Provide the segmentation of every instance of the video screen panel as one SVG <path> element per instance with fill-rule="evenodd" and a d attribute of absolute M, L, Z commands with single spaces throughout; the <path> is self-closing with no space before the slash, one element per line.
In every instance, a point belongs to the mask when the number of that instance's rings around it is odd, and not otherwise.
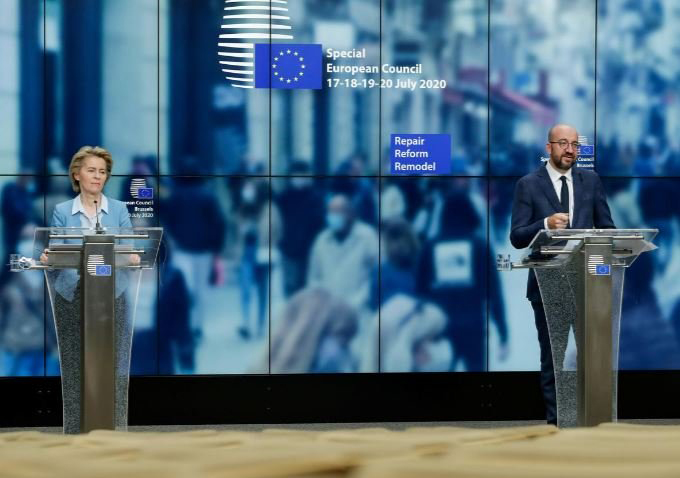
<path fill-rule="evenodd" d="M 270 373 L 362 373 L 378 371 L 378 330 L 379 326 L 377 277 L 379 264 L 378 195 L 378 179 L 355 177 L 315 178 L 297 176 L 272 179 L 271 240 L 271 274 L 272 330 L 270 349 Z"/>
<path fill-rule="evenodd" d="M 487 367 L 487 297 L 489 281 L 497 281 L 498 273 L 487 259 L 487 181 L 480 178 L 391 178 L 383 180 L 381 220 L 381 255 L 380 278 L 381 372 L 406 372 L 485 371 Z M 506 336 L 505 318 L 497 312 L 494 316 L 494 323 L 504 340 Z"/>
<path fill-rule="evenodd" d="M 269 26 L 268 14 L 260 8 L 244 10 L 248 5 L 229 5 L 219 1 L 157 0 L 159 13 L 159 126 L 160 172 L 166 175 L 270 175 L 271 99 L 269 90 L 252 88 L 253 78 L 253 46 L 256 41 L 270 42 L 268 38 L 262 39 Z M 246 25 L 234 30 L 231 25 Z M 258 3 L 256 7 L 269 7 Z"/>
<path fill-rule="evenodd" d="M 679 180 L 675 178 L 609 178 L 604 180 L 613 219 L 618 228 L 633 227 L 656 228 L 660 231 L 654 241 L 658 249 L 641 255 L 626 272 L 622 310 L 619 365 L 621 369 L 651 370 L 658 369 L 677 369 L 680 365 L 680 290 L 676 287 L 677 279 L 675 269 L 678 265 L 679 218 L 680 208 L 677 204 Z"/>
<path fill-rule="evenodd" d="M 262 72 L 271 76 L 271 151 L 272 173 L 276 175 L 298 174 L 349 175 L 358 176 L 377 175 L 379 168 L 380 87 L 367 85 L 369 80 L 377 80 L 378 74 L 365 72 L 374 69 L 379 62 L 380 50 L 380 0 L 367 0 L 360 2 L 337 3 L 327 2 L 288 2 L 288 12 L 282 12 L 271 20 L 273 37 L 270 45 L 256 44 L 255 92 L 259 89 Z M 269 61 L 262 64 L 257 62 L 258 50 L 272 46 L 266 54 Z M 294 164 L 300 161 L 310 164 L 308 171 L 294 171 Z"/>
<path fill-rule="evenodd" d="M 490 115 L 489 150 L 490 174 L 496 176 L 520 176 L 535 170 L 540 164 L 540 157 L 547 157 L 545 150 L 548 129 L 555 123 L 566 123 L 576 125 L 582 144 L 594 145 L 595 108 L 595 2 L 588 0 L 549 0 L 537 2 L 529 0 L 517 0 L 507 1 L 495 0 L 490 2 L 489 63 L 489 89 Z"/>
<path fill-rule="evenodd" d="M 237 178 L 203 178 L 171 177 L 161 181 L 160 222 L 165 234 L 164 262 L 160 264 L 159 340 L 161 354 L 159 366 L 161 374 L 191 373 L 206 374 L 235 373 L 268 373 L 270 261 L 269 245 L 270 237 L 270 179 L 257 177 Z"/>
<path fill-rule="evenodd" d="M 44 174 L 44 154 L 43 141 L 45 132 L 44 123 L 45 104 L 43 95 L 44 87 L 43 41 L 42 28 L 45 19 L 42 0 L 5 0 L 0 5 L 0 55 L 3 60 L 3 66 L 0 72 L 0 158 L 0 175 Z"/>
<path fill-rule="evenodd" d="M 497 313 L 505 318 L 507 325 L 507 337 L 505 341 L 491 328 L 488 337 L 489 359 L 489 371 L 511 371 L 540 370 L 540 354 L 533 310 L 526 297 L 528 272 L 524 270 L 515 270 L 510 272 L 498 272 L 498 280 L 489 283 L 490 293 L 489 299 L 490 313 Z M 506 178 L 498 177 L 489 179 L 488 201 L 489 205 L 489 238 L 490 252 L 507 257 L 518 258 L 521 253 L 510 244 L 512 201 L 508 199 L 513 197 L 518 178 Z M 490 254 L 489 261 L 495 261 L 495 256 Z"/>
<path fill-rule="evenodd" d="M 420 161 L 407 154 L 412 150 L 418 150 L 420 145 L 401 147 L 398 143 L 410 138 L 424 140 L 423 148 L 434 155 L 439 152 L 438 147 L 427 148 L 428 144 L 445 141 L 446 159 L 429 170 L 417 170 L 413 172 L 439 175 L 476 176 L 487 174 L 488 90 L 488 5 L 486 1 L 443 0 L 435 1 L 418 0 L 409 2 L 386 2 L 382 10 L 382 34 L 380 62 L 380 96 L 381 124 L 380 141 L 382 174 L 404 175 L 404 168 L 395 164 L 430 163 L 432 158 Z"/>
<path fill-rule="evenodd" d="M 202 0 L 3 0 L 0 18 L 0 51 L 5 61 L 0 82 L 0 158 L 3 253 L 19 252 L 30 228 L 49 224 L 54 204 L 74 197 L 67 174 L 72 155 L 84 144 L 103 145 L 113 153 L 114 170 L 104 194 L 127 203 L 133 224 L 165 227 L 157 269 L 145 280 L 136 317 L 131 372 L 138 375 L 488 371 L 538 370 L 538 342 L 523 271 L 497 272 L 495 255 L 521 255 L 508 242 L 512 199 L 517 179 L 544 164 L 548 128 L 557 121 L 575 124 L 581 136 L 581 167 L 593 167 L 601 175 L 617 227 L 659 227 L 658 250 L 643 255 L 627 273 L 620 352 L 621 369 L 679 368 L 677 295 L 674 286 L 678 215 L 675 198 L 677 110 L 672 80 L 675 63 L 671 48 L 677 17 L 664 3 L 578 0 L 369 0 L 272 2 L 265 18 L 253 4 Z M 3 272 L 0 316 L 0 376 L 59 374 L 54 329 L 46 302 L 21 305 L 11 299 L 18 282 L 31 279 Z M 342 224 L 352 215 L 362 248 L 343 252 Z M 154 192 L 150 205 L 131 194 L 141 186 Z M 36 319 L 17 328 L 28 308 Z M 399 157 L 409 168 L 394 170 Z"/>
<path fill-rule="evenodd" d="M 672 51 L 679 44 L 674 34 L 680 23 L 673 4 L 660 2 L 627 2 L 619 0 L 602 0 L 598 5 L 597 167 L 601 174 L 611 176 L 677 176 L 680 171 L 680 144 L 677 133 L 679 122 L 678 109 L 680 105 L 673 76 L 677 68 L 677 57 Z"/>
<path fill-rule="evenodd" d="M 15 273 L 9 271 L 9 266 L 4 266 L 0 278 L 0 376 L 36 376 L 44 374 L 46 356 L 54 352 L 55 344 L 46 337 L 45 306 L 46 306 L 43 274 L 39 271 L 31 271 Z M 0 181 L 0 233 L 2 237 L 1 252 L 8 265 L 10 253 L 32 256 L 35 229 L 44 223 L 44 183 L 42 178 L 34 176 L 1 176 Z"/>
<path fill-rule="evenodd" d="M 83 145 L 104 146 L 113 154 L 115 165 L 114 174 L 159 174 L 159 126 L 167 117 L 159 104 L 159 24 L 158 5 L 155 0 L 104 0 L 100 2 L 47 0 L 44 5 L 45 16 L 39 27 L 44 30 L 44 47 L 42 53 L 45 67 L 44 76 L 45 133 L 44 160 L 46 173 L 50 175 L 66 175 L 72 155 Z M 137 173 L 134 168 L 139 157 L 150 158 L 147 171 Z M 33 116 L 28 110 L 23 114 Z"/>

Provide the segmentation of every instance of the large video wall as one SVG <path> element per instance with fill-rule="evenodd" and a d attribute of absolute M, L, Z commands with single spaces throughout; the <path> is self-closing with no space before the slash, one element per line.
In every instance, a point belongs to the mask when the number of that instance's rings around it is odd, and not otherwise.
<path fill-rule="evenodd" d="M 136 318 L 131 373 L 143 375 L 504 371 L 538 370 L 539 352 L 531 305 L 525 298 L 526 271 L 496 272 L 496 254 L 521 255 L 508 242 L 513 186 L 521 176 L 541 166 L 548 128 L 557 121 L 573 124 L 594 153 L 589 162 L 602 177 L 618 228 L 659 227 L 658 250 L 642 256 L 626 274 L 619 366 L 625 369 L 680 369 L 680 121 L 680 10 L 675 0 L 249 0 L 0 0 L 0 256 L 31 250 L 34 227 L 49 225 L 54 205 L 74 196 L 66 168 L 80 145 L 101 145 L 113 152 L 114 169 L 104 194 L 128 202 L 133 224 L 162 226 L 166 234 L 157 269 L 144 277 Z M 11 274 L 6 264 L 0 277 L 0 376 L 59 374 L 56 341 L 41 274 Z M 322 45 L 320 88 L 248 88 L 249 43 L 279 44 Z M 445 135 L 451 146 L 441 174 L 393 174 L 393 135 Z M 263 31 L 270 33 L 256 40 L 231 35 Z M 143 184 L 154 196 L 143 200 L 134 192 Z"/>

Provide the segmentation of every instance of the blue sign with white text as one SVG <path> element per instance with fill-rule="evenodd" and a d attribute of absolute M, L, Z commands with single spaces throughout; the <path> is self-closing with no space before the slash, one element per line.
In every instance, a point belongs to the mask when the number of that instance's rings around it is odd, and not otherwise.
<path fill-rule="evenodd" d="M 392 134 L 390 141 L 390 174 L 403 175 L 447 174 L 451 173 L 451 134 Z"/>

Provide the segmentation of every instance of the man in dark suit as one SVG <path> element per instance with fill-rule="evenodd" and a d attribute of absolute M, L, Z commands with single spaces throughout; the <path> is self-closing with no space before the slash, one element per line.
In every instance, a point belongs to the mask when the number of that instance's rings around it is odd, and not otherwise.
<path fill-rule="evenodd" d="M 527 247 L 535 235 L 542 229 L 566 229 L 615 228 L 599 176 L 592 170 L 572 168 L 577 159 L 579 147 L 577 130 L 569 125 L 559 124 L 550 128 L 546 150 L 551 156 L 546 165 L 521 178 L 516 185 L 512 214 L 510 239 L 513 246 L 519 249 Z M 555 379 L 548 328 L 539 288 L 534 272 L 530 269 L 526 294 L 533 307 L 540 348 L 541 384 L 546 406 L 547 423 L 557 424 Z"/>

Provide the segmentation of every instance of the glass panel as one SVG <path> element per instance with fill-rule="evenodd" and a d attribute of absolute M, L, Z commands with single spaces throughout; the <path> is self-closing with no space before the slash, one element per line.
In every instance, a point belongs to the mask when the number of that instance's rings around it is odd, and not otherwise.
<path fill-rule="evenodd" d="M 522 258 L 521 263 L 528 265 L 536 264 L 542 267 L 561 267 L 569 260 L 569 255 L 579 250 L 583 243 L 583 239 L 587 237 L 613 237 L 613 253 L 614 259 L 613 263 L 618 266 L 629 267 L 643 253 L 657 248 L 652 242 L 658 232 L 658 229 L 565 229 L 563 230 L 541 230 L 532 241 Z"/>
<path fill-rule="evenodd" d="M 79 289 L 76 284 L 80 283 L 80 274 L 78 270 L 66 270 L 62 271 L 50 271 L 45 273 L 47 281 L 55 332 L 59 362 L 59 376 L 61 374 L 63 414 L 63 427 L 65 433 L 78 433 L 80 429 L 81 412 L 80 408 L 82 399 L 81 392 L 82 375 L 81 368 L 81 355 L 82 343 L 80 322 L 81 314 Z M 59 293 L 55 289 L 57 282 L 63 283 L 68 278 L 68 286 L 59 285 Z M 125 323 L 128 318 L 117 316 Z M 78 296 L 74 295 L 78 289 Z M 78 320 L 73 320 L 74 316 Z"/>

